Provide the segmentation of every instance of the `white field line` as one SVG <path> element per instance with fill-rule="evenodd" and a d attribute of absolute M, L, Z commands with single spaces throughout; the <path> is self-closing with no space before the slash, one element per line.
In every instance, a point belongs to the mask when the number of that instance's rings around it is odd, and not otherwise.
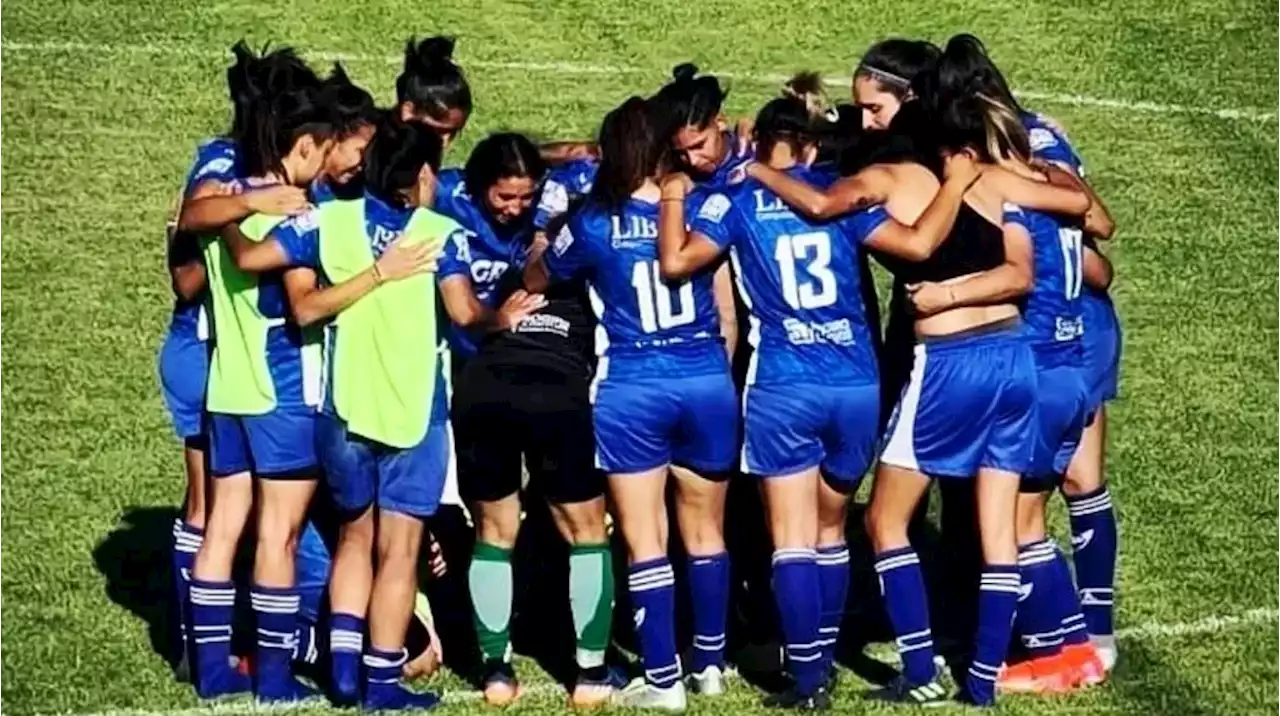
<path fill-rule="evenodd" d="M 1116 630 L 1116 637 L 1123 642 L 1191 635 L 1214 634 L 1265 624 L 1272 624 L 1280 620 L 1280 610 L 1273 608 L 1257 608 L 1234 615 L 1216 615 L 1193 621 L 1168 624 L 1152 622 Z M 331 712 L 331 708 L 324 704 L 313 702 L 302 704 L 271 706 L 260 706 L 246 700 L 237 700 L 178 710 L 114 709 L 79 715 L 84 716 L 221 716 L 244 713 L 288 713 Z M 535 697 L 552 697 L 562 694 L 568 696 L 559 684 L 542 683 L 523 688 L 524 695 Z M 447 693 L 444 697 L 445 704 L 458 704 L 475 702 L 482 698 L 482 692 L 468 690 Z"/>
<path fill-rule="evenodd" d="M 1276 113 L 1253 107 L 1219 108 L 1095 97 L 1078 94 L 1036 91 L 1023 91 L 1018 94 L 1026 99 L 1053 104 L 1108 109 L 1125 112 L 1202 115 L 1227 120 L 1239 120 L 1255 122 L 1271 122 L 1277 119 Z M 206 48 L 154 43 L 116 45 L 73 42 L 40 42 L 2 41 L 0 47 L 4 53 L 89 53 L 97 55 L 118 55 L 187 56 L 218 60 L 227 56 L 227 52 Z M 658 75 L 658 70 L 622 65 L 590 64 L 557 61 L 549 62 L 464 60 L 462 64 L 467 67 L 579 76 Z M 309 58 L 325 61 L 363 61 L 399 64 L 403 59 L 398 55 L 327 52 L 318 51 L 306 53 Z M 780 83 L 788 79 L 786 75 L 767 73 L 743 73 L 711 71 L 721 77 L 756 83 Z M 849 87 L 848 78 L 827 78 L 826 84 L 836 87 Z"/>

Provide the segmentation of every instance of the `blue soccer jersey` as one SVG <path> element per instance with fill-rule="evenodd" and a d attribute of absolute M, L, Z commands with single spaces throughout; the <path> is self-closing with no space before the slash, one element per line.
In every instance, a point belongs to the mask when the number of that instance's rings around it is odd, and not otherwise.
<path fill-rule="evenodd" d="M 667 358 L 689 357 L 694 360 L 685 367 L 698 367 L 700 356 L 724 356 L 713 291 L 712 273 L 706 271 L 678 284 L 668 284 L 660 274 L 657 247 L 658 205 L 631 198 L 620 210 L 612 211 L 598 205 L 586 205 L 569 220 L 544 256 L 551 278 L 564 281 L 578 276 L 586 278 L 592 290 L 606 340 L 597 350 L 606 358 L 640 357 L 645 359 L 647 377 L 662 377 L 671 366 Z M 707 372 L 722 370 L 723 360 L 704 363 Z"/>
<path fill-rule="evenodd" d="M 751 180 L 709 195 L 693 217 L 689 227 L 725 249 L 730 247 L 740 285 L 752 317 L 750 341 L 757 349 L 748 384 L 801 382 L 832 383 L 875 382 L 877 374 L 875 356 L 862 300 L 858 260 L 859 246 L 890 218 L 881 206 L 850 214 L 839 222 L 816 223 L 796 215 L 789 205 L 760 183 Z M 830 183 L 827 176 L 799 166 L 786 172 L 794 178 L 815 185 Z"/>
<path fill-rule="evenodd" d="M 1083 337 L 1084 368 L 1091 395 L 1091 409 L 1116 396 L 1121 348 L 1121 334 L 1118 317 L 1107 291 L 1084 285 L 1080 293 L 1084 332 Z M 1083 162 L 1066 137 L 1047 123 L 1041 115 L 1025 112 L 1022 116 L 1023 124 L 1028 131 L 1032 152 L 1035 157 L 1055 163 L 1083 178 L 1086 174 Z"/>
<path fill-rule="evenodd" d="M 566 213 L 571 202 L 587 195 L 591 190 L 599 165 L 598 161 L 591 159 L 580 159 L 571 161 L 550 170 L 543 184 L 533 221 L 534 225 L 537 229 L 545 229 L 556 218 Z"/>
<path fill-rule="evenodd" d="M 570 218 L 543 257 L 552 279 L 586 278 L 601 323 L 597 338 L 597 351 L 602 355 L 593 389 L 597 466 L 613 474 L 637 473 L 673 463 L 687 466 L 706 474 L 721 473 L 731 468 L 738 451 L 738 416 L 737 399 L 719 329 L 711 272 L 704 272 L 680 283 L 668 284 L 661 277 L 657 251 L 658 205 L 631 198 L 616 211 L 596 204 L 584 206 Z"/>
<path fill-rule="evenodd" d="M 1031 238 L 1034 257 L 1033 286 L 1023 308 L 1024 328 L 1035 352 L 1038 366 L 1047 367 L 1067 363 L 1078 364 L 1081 358 L 1080 339 L 1083 332 L 1080 297 L 1083 283 L 1082 266 L 1082 246 L 1083 232 L 1077 227 L 1066 224 L 1050 215 L 1006 204 L 1003 213 L 1003 223 L 1021 226 Z"/>
<path fill-rule="evenodd" d="M 731 253 L 741 293 L 751 313 L 750 342 L 755 349 L 747 376 L 743 470 L 766 477 L 788 475 L 820 465 L 832 483 L 844 490 L 854 490 L 874 455 L 879 407 L 876 360 L 862 300 L 858 259 L 859 245 L 889 218 L 881 207 L 858 212 L 838 222 L 817 223 L 798 216 L 772 192 L 754 180 L 710 193 L 700 204 L 689 228 Z M 798 166 L 786 172 L 795 179 L 822 186 L 830 182 L 830 175 Z"/>
<path fill-rule="evenodd" d="M 502 276 L 509 270 L 522 271 L 534 230 L 531 222 L 523 221 L 507 226 L 496 223 L 485 208 L 467 192 L 462 172 L 456 169 L 442 171 L 438 180 L 434 210 L 456 221 L 465 228 L 466 236 L 448 242 L 438 264 L 438 277 L 442 281 L 454 276 L 464 276 L 470 280 L 477 299 L 486 307 L 497 309 L 499 296 L 497 289 Z M 463 357 L 474 355 L 478 349 L 476 341 L 463 330 L 455 327 L 450 331 L 450 342 L 453 349 Z"/>

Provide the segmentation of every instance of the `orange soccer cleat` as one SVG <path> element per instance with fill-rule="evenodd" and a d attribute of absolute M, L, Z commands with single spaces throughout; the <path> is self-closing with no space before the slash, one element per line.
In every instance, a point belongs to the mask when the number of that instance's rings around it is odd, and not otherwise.
<path fill-rule="evenodd" d="M 1072 673 L 1072 686 L 1091 686 L 1103 683 L 1107 677 L 1106 669 L 1094 645 L 1088 642 L 1063 647 L 1061 657 Z"/>
<path fill-rule="evenodd" d="M 1005 665 L 997 678 L 997 689 L 1002 693 L 1058 693 L 1069 691 L 1073 685 L 1073 671 L 1060 653 Z"/>

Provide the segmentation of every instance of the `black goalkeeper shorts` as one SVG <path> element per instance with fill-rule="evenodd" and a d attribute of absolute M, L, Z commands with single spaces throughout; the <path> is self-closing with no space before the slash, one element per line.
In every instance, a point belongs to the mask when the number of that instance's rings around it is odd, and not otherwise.
<path fill-rule="evenodd" d="M 559 505 L 596 499 L 605 493 L 605 476 L 594 466 L 595 449 L 588 379 L 542 368 L 488 365 L 473 361 L 459 377 L 453 397 L 452 416 L 456 446 L 459 491 L 465 501 L 496 501 L 521 491 L 524 459 L 530 479 L 525 491 Z"/>

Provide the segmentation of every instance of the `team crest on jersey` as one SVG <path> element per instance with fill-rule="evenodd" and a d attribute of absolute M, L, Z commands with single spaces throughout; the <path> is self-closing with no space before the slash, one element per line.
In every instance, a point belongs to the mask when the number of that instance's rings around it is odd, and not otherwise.
<path fill-rule="evenodd" d="M 1029 139 L 1032 152 L 1038 152 L 1057 145 L 1058 141 L 1057 137 L 1048 129 L 1041 127 L 1035 127 L 1030 130 L 1029 135 Z"/>
<path fill-rule="evenodd" d="M 552 245 L 552 250 L 556 256 L 563 256 L 566 251 L 573 245 L 574 238 L 567 225 L 560 229 Z"/>
<path fill-rule="evenodd" d="M 568 207 L 568 192 L 562 184 L 553 180 L 546 180 L 539 205 L 540 210 L 552 215 L 564 214 Z"/>
<path fill-rule="evenodd" d="M 698 218 L 715 223 L 719 223 L 727 213 L 731 207 L 731 203 L 728 197 L 723 194 L 718 193 L 713 195 L 704 202 L 699 211 Z"/>
<path fill-rule="evenodd" d="M 196 174 L 194 179 L 198 179 L 213 174 L 222 174 L 231 171 L 234 167 L 234 159 L 227 157 L 219 157 L 205 163 Z"/>

